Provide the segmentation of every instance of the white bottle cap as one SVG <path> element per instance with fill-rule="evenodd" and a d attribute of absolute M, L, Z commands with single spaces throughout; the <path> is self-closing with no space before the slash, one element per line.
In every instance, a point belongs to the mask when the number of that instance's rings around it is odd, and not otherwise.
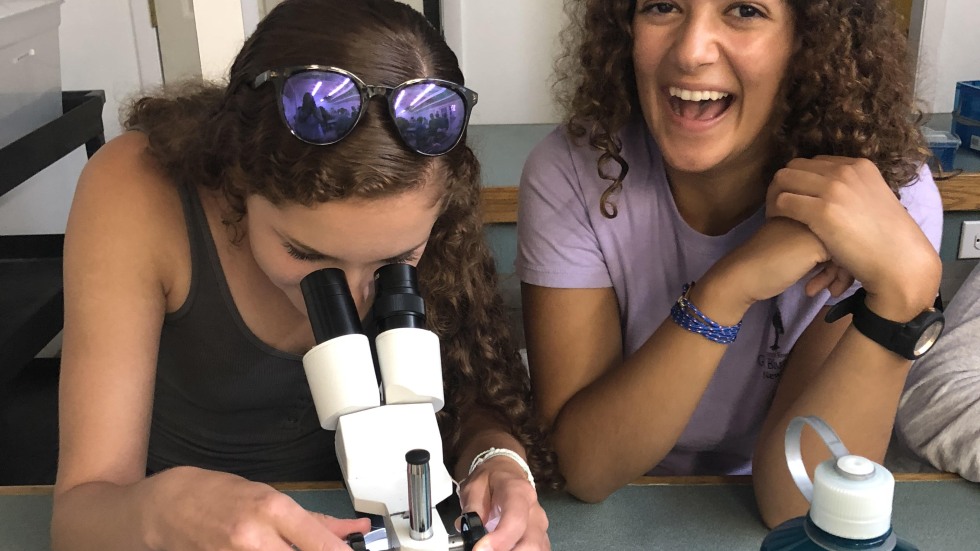
<path fill-rule="evenodd" d="M 894 485 L 894 478 L 887 469 L 863 457 L 852 454 L 822 462 L 814 472 L 813 487 L 810 515 L 815 525 L 830 534 L 843 538 L 857 540 L 879 538 L 890 530 Z"/>
<path fill-rule="evenodd" d="M 815 525 L 827 533 L 844 539 L 861 540 L 879 538 L 890 531 L 894 484 L 894 479 L 891 473 L 882 466 L 863 457 L 850 454 L 833 430 L 820 418 L 812 416 L 794 418 L 788 425 L 785 440 L 787 464 L 796 485 L 811 504 L 809 515 Z M 801 449 L 802 428 L 808 424 L 815 430 L 835 457 L 816 466 L 812 484 L 802 461 Z"/>

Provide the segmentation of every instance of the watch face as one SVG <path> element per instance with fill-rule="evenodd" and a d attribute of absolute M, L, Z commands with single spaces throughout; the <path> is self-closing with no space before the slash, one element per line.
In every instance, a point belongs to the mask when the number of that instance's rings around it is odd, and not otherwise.
<path fill-rule="evenodd" d="M 944 323 L 942 319 L 937 319 L 925 328 L 916 343 L 913 352 L 916 358 L 926 353 L 935 343 L 938 339 L 944 327 Z"/>

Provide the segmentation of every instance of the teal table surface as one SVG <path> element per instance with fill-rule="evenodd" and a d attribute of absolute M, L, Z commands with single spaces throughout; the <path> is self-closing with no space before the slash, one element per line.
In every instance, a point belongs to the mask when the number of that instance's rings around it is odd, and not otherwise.
<path fill-rule="evenodd" d="M 563 494 L 544 495 L 541 499 L 550 519 L 549 532 L 554 550 L 575 550 L 757 550 L 767 532 L 758 517 L 750 485 L 746 483 L 665 483 L 627 486 L 600 504 L 585 504 Z M 900 537 L 916 544 L 923 550 L 980 551 L 980 486 L 960 479 L 934 477 L 921 481 L 901 480 L 896 486 L 892 525 Z M 51 510 L 50 489 L 0 488 L 0 551 L 23 551 L 46 550 L 50 548 L 48 532 Z M 285 489 L 287 493 L 308 509 L 338 516 L 350 516 L 352 512 L 346 493 L 338 489 Z"/>

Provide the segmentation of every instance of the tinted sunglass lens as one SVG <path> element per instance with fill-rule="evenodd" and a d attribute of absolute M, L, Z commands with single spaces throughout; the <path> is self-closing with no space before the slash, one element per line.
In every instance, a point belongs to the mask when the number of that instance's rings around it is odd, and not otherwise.
<path fill-rule="evenodd" d="M 393 100 L 393 107 L 395 122 L 402 137 L 409 146 L 417 151 L 431 155 L 439 155 L 447 152 L 457 143 L 463 131 L 466 119 L 464 98 L 454 90 L 433 82 L 421 82 L 400 89 Z"/>
<path fill-rule="evenodd" d="M 281 99 L 283 111 L 287 123 L 297 137 L 305 141 L 316 144 L 329 144 L 337 142 L 349 133 L 358 118 L 361 107 L 361 97 L 356 85 L 348 76 L 338 73 L 326 71 L 308 71 L 290 75 L 284 82 Z"/>

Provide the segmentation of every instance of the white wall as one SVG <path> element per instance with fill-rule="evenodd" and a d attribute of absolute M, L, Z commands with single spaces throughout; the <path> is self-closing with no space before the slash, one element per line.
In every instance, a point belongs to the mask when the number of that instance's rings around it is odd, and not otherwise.
<path fill-rule="evenodd" d="M 560 120 L 551 89 L 551 77 L 554 58 L 558 52 L 558 33 L 566 21 L 561 0 L 443 0 L 443 23 L 447 41 L 459 58 L 468 86 L 480 93 L 480 99 L 471 119 L 472 124 L 519 124 L 552 123 Z"/>
<path fill-rule="evenodd" d="M 61 6 L 60 42 L 62 85 L 63 90 L 104 89 L 108 100 L 102 113 L 107 139 L 120 134 L 119 107 L 126 98 L 138 92 L 143 84 L 151 86 L 159 83 L 159 60 L 156 66 L 139 58 L 135 26 L 145 30 L 150 25 L 146 10 L 133 13 L 128 0 L 69 0 Z M 0 197 L 0 234 L 63 233 L 67 216 L 77 179 L 86 160 L 84 148 L 80 148 L 12 191 Z"/>
<path fill-rule="evenodd" d="M 206 80 L 219 80 L 226 79 L 232 62 L 245 40 L 241 0 L 207 0 L 194 3 L 194 18 L 196 26 L 202 74 Z"/>
<path fill-rule="evenodd" d="M 447 40 L 459 57 L 469 85 L 480 93 L 480 103 L 473 115 L 473 124 L 553 123 L 559 120 L 552 98 L 550 77 L 554 58 L 558 51 L 557 36 L 566 21 L 560 0 L 443 0 L 443 21 Z M 980 0 L 923 0 L 925 5 L 922 21 L 917 92 L 927 112 L 947 113 L 953 110 L 956 81 L 980 79 Z"/>
<path fill-rule="evenodd" d="M 415 9 L 420 12 L 424 12 L 424 7 L 423 0 L 399 0 L 411 6 Z"/>
<path fill-rule="evenodd" d="M 156 0 L 156 7 L 160 41 L 160 51 L 162 56 L 165 82 L 172 82 L 185 79 L 221 80 L 226 78 L 231 63 L 244 42 L 246 34 L 252 31 L 259 18 L 259 5 L 256 1 L 236 0 L 208 0 L 204 1 L 182 0 Z"/>
<path fill-rule="evenodd" d="M 918 69 L 917 94 L 924 100 L 926 112 L 948 113 L 953 110 L 956 82 L 966 80 L 980 80 L 980 0 L 926 0 L 923 21 Z"/>
<path fill-rule="evenodd" d="M 191 0 L 175 0 L 161 1 L 155 1 L 156 20 L 158 27 L 160 56 L 162 60 L 163 77 L 166 82 L 174 82 L 187 79 L 200 79 L 202 75 L 197 27 L 195 23 L 194 10 Z"/>

